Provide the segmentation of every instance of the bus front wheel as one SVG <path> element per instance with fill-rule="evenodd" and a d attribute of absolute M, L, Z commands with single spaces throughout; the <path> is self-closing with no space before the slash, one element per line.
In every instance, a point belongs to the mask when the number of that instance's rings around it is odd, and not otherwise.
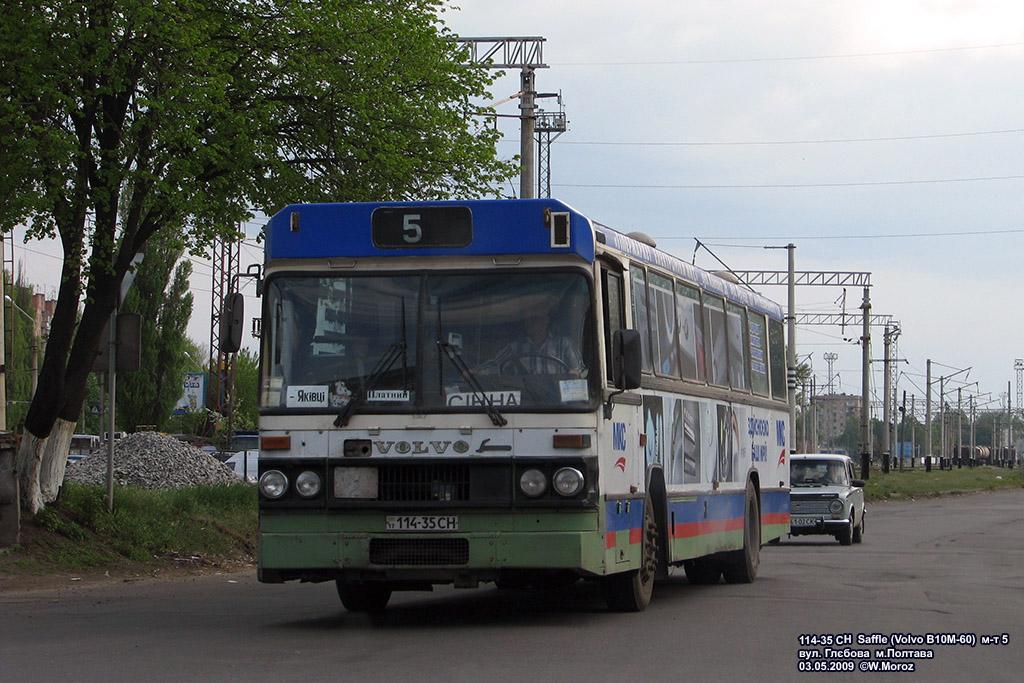
<path fill-rule="evenodd" d="M 373 582 L 353 582 L 337 580 L 336 585 L 338 594 L 343 606 L 350 612 L 364 612 L 371 613 L 383 611 L 386 607 L 393 591 L 386 584 Z"/>
<path fill-rule="evenodd" d="M 637 612 L 644 610 L 651 601 L 658 562 L 658 531 L 654 515 L 652 500 L 649 495 L 644 501 L 644 524 L 642 533 L 641 564 L 639 569 L 615 574 L 605 577 L 605 589 L 607 606 L 614 611 Z"/>

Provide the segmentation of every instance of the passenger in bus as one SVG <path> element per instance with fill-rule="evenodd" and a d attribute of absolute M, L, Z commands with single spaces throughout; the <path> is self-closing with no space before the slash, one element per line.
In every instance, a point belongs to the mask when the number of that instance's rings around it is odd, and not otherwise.
<path fill-rule="evenodd" d="M 550 328 L 550 313 L 544 309 L 532 313 L 524 320 L 522 336 L 505 346 L 486 366 L 504 373 L 517 374 L 570 374 L 577 377 L 585 377 L 583 362 L 579 352 L 568 337 L 552 334 Z"/>

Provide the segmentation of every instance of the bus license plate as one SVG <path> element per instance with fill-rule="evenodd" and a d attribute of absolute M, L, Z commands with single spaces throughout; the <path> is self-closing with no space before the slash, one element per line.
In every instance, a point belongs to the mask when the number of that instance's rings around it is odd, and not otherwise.
<path fill-rule="evenodd" d="M 386 516 L 386 531 L 440 532 L 459 531 L 459 521 L 458 516 L 451 515 L 447 516 L 433 516 L 422 515 L 418 516 Z"/>
<path fill-rule="evenodd" d="M 817 518 L 809 518 L 791 517 L 791 526 L 796 527 L 810 527 L 817 526 L 818 521 Z"/>

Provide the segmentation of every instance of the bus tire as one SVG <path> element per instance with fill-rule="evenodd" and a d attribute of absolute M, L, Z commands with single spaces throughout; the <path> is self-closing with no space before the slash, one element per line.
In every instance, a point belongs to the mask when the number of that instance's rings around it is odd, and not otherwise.
<path fill-rule="evenodd" d="M 391 588 L 387 584 L 375 582 L 351 582 L 340 580 L 336 580 L 337 591 L 342 604 L 348 612 L 365 613 L 374 613 L 383 611 L 389 602 L 392 592 Z"/>
<path fill-rule="evenodd" d="M 726 582 L 732 584 L 753 582 L 756 577 L 759 565 L 759 552 L 761 543 L 759 502 L 755 488 L 752 481 L 748 480 L 746 485 L 744 505 L 744 516 L 743 549 L 727 553 L 723 565 L 723 572 Z"/>
<path fill-rule="evenodd" d="M 651 498 L 648 494 L 644 501 L 644 524 L 641 540 L 641 568 L 611 575 L 604 578 L 605 597 L 609 610 L 625 612 L 638 612 L 644 610 L 651 601 L 658 565 L 658 530 L 654 514 Z"/>
<path fill-rule="evenodd" d="M 718 583 L 722 574 L 721 566 L 710 557 L 703 557 L 684 561 L 683 566 L 689 583 L 693 585 L 713 585 Z"/>

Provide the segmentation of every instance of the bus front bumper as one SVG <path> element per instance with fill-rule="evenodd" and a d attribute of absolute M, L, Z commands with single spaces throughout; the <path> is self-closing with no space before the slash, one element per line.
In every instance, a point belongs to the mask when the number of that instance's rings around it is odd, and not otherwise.
<path fill-rule="evenodd" d="M 297 513 L 262 514 L 258 558 L 258 576 L 262 582 L 345 580 L 415 581 L 469 585 L 479 581 L 492 581 L 519 571 L 571 571 L 581 575 L 598 575 L 626 569 L 633 564 L 606 543 L 606 535 L 597 529 L 597 511 L 522 514 L 468 513 L 460 511 L 460 528 L 467 530 L 455 533 L 412 533 L 384 531 L 384 515 L 312 515 Z"/>

